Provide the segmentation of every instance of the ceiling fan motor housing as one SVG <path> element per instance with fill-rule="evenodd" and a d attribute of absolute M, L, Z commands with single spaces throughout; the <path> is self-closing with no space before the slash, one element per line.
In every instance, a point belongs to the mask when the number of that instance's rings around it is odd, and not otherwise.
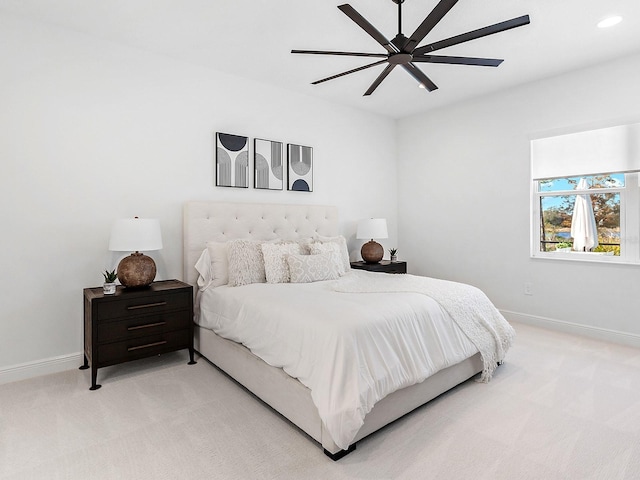
<path fill-rule="evenodd" d="M 404 65 L 409 63 L 412 61 L 413 57 L 411 54 L 407 53 L 399 53 L 395 54 L 389 55 L 388 62 L 391 64 L 400 65 Z"/>

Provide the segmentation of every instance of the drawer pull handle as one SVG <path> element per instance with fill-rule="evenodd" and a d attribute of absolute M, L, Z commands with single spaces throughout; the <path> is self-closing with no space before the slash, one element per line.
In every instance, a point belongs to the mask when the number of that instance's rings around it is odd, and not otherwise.
<path fill-rule="evenodd" d="M 137 350 L 151 347 L 165 344 L 168 342 L 166 341 L 159 341 L 161 342 L 156 342 L 139 346 L 133 347 L 128 348 L 127 351 L 133 351 Z"/>
<path fill-rule="evenodd" d="M 127 307 L 127 310 L 133 310 L 153 307 L 162 306 L 166 305 L 166 301 L 162 302 L 160 302 L 148 304 L 131 306 Z"/>
<path fill-rule="evenodd" d="M 128 331 L 131 331 L 146 328 L 154 327 L 164 325 L 167 323 L 163 321 L 164 322 L 159 322 L 148 324 L 130 327 L 127 328 Z"/>

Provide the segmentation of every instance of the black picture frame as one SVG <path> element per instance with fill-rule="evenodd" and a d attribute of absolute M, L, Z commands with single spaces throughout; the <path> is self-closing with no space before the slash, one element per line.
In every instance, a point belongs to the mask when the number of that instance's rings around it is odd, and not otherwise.
<path fill-rule="evenodd" d="M 283 190 L 285 170 L 284 165 L 284 148 L 283 142 L 254 138 L 254 189 Z"/>
<path fill-rule="evenodd" d="M 288 165 L 287 172 L 287 190 L 292 191 L 296 191 L 313 192 L 313 148 L 311 147 L 295 144 L 288 144 L 287 149 L 287 161 Z"/>
<path fill-rule="evenodd" d="M 248 137 L 218 132 L 216 134 L 216 186 L 226 187 L 249 188 L 249 146 Z"/>

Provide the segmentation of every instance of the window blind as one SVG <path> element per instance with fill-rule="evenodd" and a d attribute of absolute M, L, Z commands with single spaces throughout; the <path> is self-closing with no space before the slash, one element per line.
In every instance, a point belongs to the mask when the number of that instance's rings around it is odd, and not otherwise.
<path fill-rule="evenodd" d="M 536 139 L 531 142 L 531 156 L 532 176 L 534 180 L 577 176 L 640 171 L 640 123 L 636 123 L 551 137 Z"/>

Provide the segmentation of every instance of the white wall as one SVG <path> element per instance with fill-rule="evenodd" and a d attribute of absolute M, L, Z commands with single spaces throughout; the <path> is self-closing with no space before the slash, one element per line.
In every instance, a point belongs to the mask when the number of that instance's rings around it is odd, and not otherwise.
<path fill-rule="evenodd" d="M 530 258 L 530 181 L 529 140 L 534 134 L 583 125 L 612 124 L 640 119 L 640 95 L 637 88 L 640 75 L 640 56 L 634 56 L 595 67 L 530 84 L 501 93 L 398 121 L 399 250 L 409 262 L 411 272 L 471 283 L 483 289 L 498 307 L 520 318 L 552 323 L 556 321 L 574 324 L 575 330 L 592 331 L 611 330 L 627 334 L 627 340 L 640 341 L 639 307 L 640 267 L 636 266 L 534 260 Z M 523 295 L 525 281 L 533 284 L 533 296 Z"/>
<path fill-rule="evenodd" d="M 130 48 L 4 14 L 0 16 L 0 154 L 2 173 L 0 180 L 2 243 L 0 250 L 0 292 L 0 375 L 19 365 L 78 354 L 82 349 L 82 287 L 102 285 L 101 272 L 117 263 L 107 249 L 110 226 L 116 218 L 137 216 L 160 219 L 165 248 L 153 254 L 158 266 L 158 279 L 182 278 L 182 203 L 194 199 L 254 202 L 327 204 L 340 206 L 341 230 L 349 239 L 354 259 L 362 242 L 355 240 L 355 224 L 359 218 L 378 216 L 389 218 L 390 246 L 395 243 L 397 206 L 394 121 Z M 314 193 L 222 188 L 214 186 L 214 136 L 217 131 L 314 146 Z"/>

